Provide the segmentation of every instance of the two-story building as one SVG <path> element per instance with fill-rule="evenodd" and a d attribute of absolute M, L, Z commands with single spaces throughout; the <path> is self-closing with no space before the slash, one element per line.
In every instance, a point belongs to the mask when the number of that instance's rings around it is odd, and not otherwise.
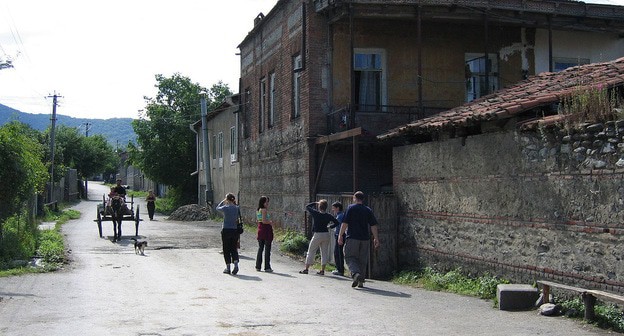
<path fill-rule="evenodd" d="M 303 205 L 321 194 L 344 194 L 359 190 L 374 194 L 392 191 L 392 143 L 378 141 L 375 136 L 395 127 L 463 104 L 544 71 L 556 71 L 574 65 L 610 60 L 624 55 L 624 7 L 557 0 L 536 1 L 518 0 L 493 1 L 351 0 L 279 0 L 269 13 L 255 17 L 253 28 L 240 44 L 241 66 L 239 127 L 240 197 L 246 210 L 253 210 L 260 195 L 269 195 L 275 220 L 283 226 L 300 227 L 304 222 Z"/>

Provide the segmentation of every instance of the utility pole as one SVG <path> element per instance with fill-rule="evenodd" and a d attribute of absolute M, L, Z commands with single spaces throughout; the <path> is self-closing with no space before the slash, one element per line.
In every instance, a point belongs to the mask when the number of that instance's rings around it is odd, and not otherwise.
<path fill-rule="evenodd" d="M 206 93 L 202 91 L 201 96 L 201 114 L 202 126 L 203 148 L 203 156 L 204 170 L 206 186 L 206 206 L 209 207 L 213 202 L 213 192 L 210 174 L 211 174 L 209 152 L 208 134 L 207 125 L 207 114 L 206 97 Z"/>
<path fill-rule="evenodd" d="M 93 124 L 89 122 L 86 122 L 82 124 L 85 126 L 85 136 L 88 137 L 89 135 L 89 131 L 92 125 Z"/>
<path fill-rule="evenodd" d="M 49 203 L 54 202 L 54 175 L 55 153 L 55 136 L 56 114 L 57 100 L 60 96 L 55 93 L 51 96 L 47 96 L 53 98 L 53 105 L 51 121 L 50 140 L 50 158 L 51 162 L 50 169 L 50 182 L 49 199 Z"/>

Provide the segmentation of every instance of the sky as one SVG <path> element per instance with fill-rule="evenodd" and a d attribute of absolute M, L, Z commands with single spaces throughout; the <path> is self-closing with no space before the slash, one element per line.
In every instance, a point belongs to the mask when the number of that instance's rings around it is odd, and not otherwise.
<path fill-rule="evenodd" d="M 107 119 L 112 118 L 138 118 L 146 104 L 143 96 L 153 97 L 157 94 L 155 75 L 160 74 L 168 77 L 178 73 L 207 88 L 222 80 L 234 92 L 238 92 L 238 79 L 240 75 L 240 57 L 236 55 L 238 45 L 253 27 L 253 20 L 260 12 L 267 14 L 278 0 L 110 0 L 105 2 L 70 0 L 0 0 L 0 61 L 12 60 L 14 68 L 0 69 L 0 103 L 27 113 L 52 114 L 52 95 L 59 95 L 57 113 L 77 118 Z M 624 0 L 590 1 L 586 3 L 599 3 L 624 6 Z"/>
<path fill-rule="evenodd" d="M 137 118 L 146 104 L 143 96 L 154 97 L 157 93 L 155 75 L 160 74 L 168 77 L 178 73 L 207 88 L 222 80 L 234 92 L 238 92 L 238 79 L 240 75 L 240 59 L 237 47 L 253 27 L 253 20 L 260 12 L 267 14 L 278 0 L 120 0 L 98 1 L 62 0 L 0 0 L 0 62 L 11 58 L 14 68 L 0 69 L 0 103 L 27 113 L 52 114 L 52 95 L 59 95 L 57 113 L 78 118 Z"/>

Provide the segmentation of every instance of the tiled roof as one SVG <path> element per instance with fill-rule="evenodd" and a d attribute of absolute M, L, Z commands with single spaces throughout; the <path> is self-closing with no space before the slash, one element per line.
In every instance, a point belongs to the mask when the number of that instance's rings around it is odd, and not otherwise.
<path fill-rule="evenodd" d="M 483 121 L 506 119 L 541 106 L 545 106 L 562 101 L 562 99 L 580 90 L 595 88 L 605 89 L 624 85 L 624 57 L 613 61 L 572 67 L 559 72 L 546 72 L 531 77 L 513 86 L 503 89 L 484 97 L 427 118 L 421 119 L 393 129 L 377 137 L 382 140 L 409 134 L 426 134 L 446 129 L 476 125 Z M 561 117 L 556 115 L 545 118 L 550 122 Z"/>

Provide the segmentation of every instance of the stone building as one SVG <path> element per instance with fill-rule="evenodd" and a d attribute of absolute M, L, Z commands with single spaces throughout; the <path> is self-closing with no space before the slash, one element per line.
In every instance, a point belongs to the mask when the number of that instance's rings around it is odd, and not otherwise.
<path fill-rule="evenodd" d="M 253 28 L 240 44 L 241 64 L 239 128 L 240 195 L 245 217 L 252 217 L 259 195 L 271 196 L 271 209 L 279 226 L 299 228 L 305 225 L 303 205 L 321 195 L 344 195 L 360 189 L 370 195 L 391 194 L 397 187 L 393 177 L 393 141 L 380 141 L 375 137 L 395 127 L 456 107 L 523 80 L 531 75 L 549 70 L 556 71 L 572 65 L 611 60 L 622 55 L 624 26 L 624 7 L 595 5 L 572 1 L 532 1 L 522 0 L 488 1 L 352 0 L 279 0 L 270 12 L 255 18 Z"/>
<path fill-rule="evenodd" d="M 224 198 L 227 193 L 239 194 L 239 174 L 237 122 L 239 107 L 239 94 L 228 97 L 214 110 L 206 116 L 207 131 L 209 148 L 208 152 L 209 158 L 207 166 L 210 170 L 210 188 L 214 207 Z M 196 154 L 197 170 L 192 174 L 198 174 L 198 205 L 206 206 L 206 176 L 204 167 L 203 150 L 202 121 L 200 120 L 190 126 L 196 135 L 197 150 Z"/>
<path fill-rule="evenodd" d="M 472 272 L 487 272 L 525 283 L 531 283 L 539 279 L 552 279 L 569 284 L 624 293 L 624 251 L 620 248 L 624 242 L 624 86 L 624 57 L 615 61 L 578 66 L 554 73 L 543 73 L 462 106 L 393 129 L 377 138 L 397 144 L 393 152 L 393 185 L 399 208 L 398 259 L 400 268 L 412 268 L 427 265 L 450 269 L 459 267 Z"/>

